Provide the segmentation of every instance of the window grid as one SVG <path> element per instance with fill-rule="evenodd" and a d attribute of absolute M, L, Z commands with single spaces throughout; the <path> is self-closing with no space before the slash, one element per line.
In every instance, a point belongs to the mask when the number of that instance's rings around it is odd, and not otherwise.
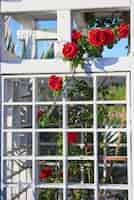
<path fill-rule="evenodd" d="M 130 195 L 131 182 L 130 178 L 131 168 L 130 157 L 131 159 L 130 150 L 131 150 L 130 143 L 131 138 L 130 133 L 130 107 L 129 103 L 130 99 L 130 77 L 128 73 L 120 73 L 122 74 L 114 73 L 109 74 L 105 73 L 97 73 L 99 74 L 92 75 L 93 79 L 93 90 L 94 92 L 93 97 L 93 101 L 74 101 L 73 103 L 74 105 L 91 104 L 93 105 L 93 128 L 84 129 L 80 128 L 67 128 L 67 105 L 71 105 L 72 101 L 67 101 L 65 93 L 62 100 L 56 103 L 58 105 L 62 105 L 63 127 L 59 128 L 50 129 L 52 128 L 40 129 L 36 128 L 35 122 L 36 120 L 35 109 L 36 105 L 51 105 L 53 102 L 40 102 L 36 100 L 36 95 L 37 97 L 36 90 L 37 92 L 36 79 L 38 77 L 47 77 L 50 75 L 44 76 L 40 76 L 32 75 L 32 102 L 5 102 L 4 97 L 4 79 L 7 78 L 3 76 L 1 80 L 2 90 L 2 106 L 1 110 L 2 116 L 4 116 L 4 106 L 7 105 L 32 105 L 32 129 L 22 129 L 24 128 L 18 129 L 4 129 L 4 117 L 2 117 L 1 120 L 1 141 L 4 145 L 4 133 L 10 131 L 15 132 L 24 131 L 22 132 L 32 131 L 32 156 L 25 156 L 27 157 L 19 156 L 4 156 L 3 145 L 1 147 L 2 162 L 1 165 L 1 177 L 2 189 L 5 187 L 4 184 L 3 170 L 4 172 L 3 161 L 6 160 L 18 159 L 23 160 L 32 160 L 32 181 L 33 199 L 37 198 L 35 194 L 37 188 L 63 188 L 63 199 L 66 200 L 67 196 L 67 189 L 80 188 L 94 189 L 95 200 L 99 199 L 98 198 L 98 189 L 109 189 L 128 190 L 130 200 L 131 193 Z M 107 184 L 103 185 L 99 184 L 98 175 L 98 132 L 104 132 L 107 128 L 98 128 L 97 123 L 97 104 L 127 104 L 127 128 L 109 128 L 112 130 L 120 130 L 127 133 L 128 159 L 128 184 L 117 185 Z M 71 130 L 81 132 L 87 132 L 85 131 L 92 132 L 93 130 L 94 138 L 94 156 L 89 157 L 85 157 L 85 160 L 94 160 L 94 184 L 85 184 L 83 185 L 79 184 L 75 184 L 75 186 L 68 184 L 67 175 L 67 161 L 75 158 L 67 155 L 67 140 L 66 133 Z M 101 76 L 103 75 L 126 76 L 127 99 L 124 101 L 106 101 L 108 100 L 100 101 L 97 100 L 97 77 Z M 63 137 L 63 156 L 57 156 L 55 159 L 54 156 L 36 156 L 36 147 L 37 139 L 36 134 L 39 132 L 52 132 L 54 131 L 62 131 Z M 44 160 L 63 160 L 63 184 L 44 184 L 40 186 L 36 181 L 37 177 L 36 178 L 37 169 L 36 165 L 36 161 L 41 159 Z M 76 160 L 84 160 L 83 156 L 75 156 Z M 12 78 L 14 76 L 8 76 L 8 78 Z M 15 76 L 15 78 L 21 77 L 19 76 Z M 4 200 L 3 195 L 1 200 Z M 21 76 L 22 78 L 27 76 Z"/>

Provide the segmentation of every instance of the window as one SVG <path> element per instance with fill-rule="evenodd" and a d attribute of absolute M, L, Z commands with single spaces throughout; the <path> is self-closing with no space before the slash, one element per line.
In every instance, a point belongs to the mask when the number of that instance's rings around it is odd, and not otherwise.
<path fill-rule="evenodd" d="M 31 75 L 30 77 L 25 75 L 5 76 L 2 77 L 2 114 L 3 118 L 2 123 L 2 168 L 3 172 L 2 176 L 4 192 L 4 199 L 12 200 L 16 198 L 44 200 L 46 199 L 53 200 L 77 200 L 98 200 L 107 199 L 128 200 L 131 191 L 129 190 L 131 181 L 130 176 L 130 126 L 129 122 L 130 114 L 130 97 L 129 93 L 130 81 L 130 76 L 129 72 L 104 73 L 76 74 L 74 78 L 71 74 L 60 74 L 64 77 L 65 83 L 65 94 L 58 97 L 54 101 L 54 97 L 47 85 L 49 75 Z M 49 121 L 43 121 L 39 119 L 40 113 L 45 120 L 46 113 L 49 113 Z"/>

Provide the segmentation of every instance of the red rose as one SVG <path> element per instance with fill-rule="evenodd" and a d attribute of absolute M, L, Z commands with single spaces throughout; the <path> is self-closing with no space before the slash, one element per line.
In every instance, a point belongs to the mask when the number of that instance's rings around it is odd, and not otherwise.
<path fill-rule="evenodd" d="M 78 134 L 75 132 L 68 132 L 67 135 L 68 139 L 68 143 L 71 144 L 76 143 L 78 139 Z"/>
<path fill-rule="evenodd" d="M 37 114 L 37 118 L 38 120 L 42 117 L 44 116 L 45 112 L 43 110 L 39 110 Z"/>
<path fill-rule="evenodd" d="M 104 45 L 106 40 L 105 33 L 102 29 L 98 28 L 94 28 L 96 29 L 92 29 L 92 30 L 88 32 L 88 39 L 89 43 L 95 46 L 100 46 Z"/>
<path fill-rule="evenodd" d="M 43 180 L 51 176 L 52 176 L 52 169 L 50 167 L 47 167 L 43 168 L 40 172 L 39 176 L 40 180 Z"/>
<path fill-rule="evenodd" d="M 72 59 L 76 57 L 78 50 L 78 49 L 75 43 L 73 42 L 68 42 L 65 44 L 64 45 L 62 52 L 65 58 Z"/>
<path fill-rule="evenodd" d="M 105 44 L 109 44 L 114 42 L 115 38 L 115 36 L 112 30 L 113 29 L 107 28 L 106 27 L 103 31 L 105 36 Z"/>
<path fill-rule="evenodd" d="M 74 30 L 72 32 L 72 39 L 74 42 L 80 39 L 82 36 L 81 32 Z"/>
<path fill-rule="evenodd" d="M 92 29 L 92 30 L 88 32 L 88 39 L 89 43 L 90 43 L 95 46 L 100 46 L 112 43 L 114 41 L 115 37 L 113 31 L 111 29 L 107 28 L 103 29 L 97 28 L 96 29 Z"/>
<path fill-rule="evenodd" d="M 62 77 L 57 76 L 55 75 L 51 75 L 51 76 L 48 81 L 48 85 L 50 89 L 54 91 L 58 91 L 62 89 Z"/>
<path fill-rule="evenodd" d="M 89 144 L 85 144 L 85 148 L 86 152 L 88 152 L 89 153 L 91 149 L 91 145 Z"/>
<path fill-rule="evenodd" d="M 118 35 L 120 39 L 123 38 L 124 38 L 128 37 L 129 31 L 129 25 L 124 23 L 123 23 L 119 25 L 117 29 Z"/>

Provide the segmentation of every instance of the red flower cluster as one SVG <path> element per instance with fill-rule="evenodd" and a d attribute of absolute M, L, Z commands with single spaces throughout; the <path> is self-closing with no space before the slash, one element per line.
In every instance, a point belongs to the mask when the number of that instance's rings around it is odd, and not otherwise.
<path fill-rule="evenodd" d="M 115 38 L 114 34 L 112 30 L 113 29 L 107 28 L 103 29 L 99 28 L 95 28 L 88 32 L 88 42 L 93 45 L 96 46 L 101 46 L 109 44 L 114 42 Z"/>
<path fill-rule="evenodd" d="M 37 114 L 37 118 L 38 120 L 43 117 L 44 117 L 45 113 L 43 110 L 39 110 Z"/>
<path fill-rule="evenodd" d="M 65 58 L 72 59 L 76 57 L 78 50 L 77 45 L 73 42 L 68 42 L 65 44 L 64 45 L 62 52 Z"/>
<path fill-rule="evenodd" d="M 127 37 L 129 33 L 129 25 L 124 23 L 123 23 L 119 25 L 117 29 L 118 35 L 118 36 L 120 39 L 123 38 Z"/>
<path fill-rule="evenodd" d="M 51 75 L 51 76 L 48 81 L 48 85 L 50 89 L 54 91 L 58 91 L 62 89 L 62 77 L 54 75 Z"/>
<path fill-rule="evenodd" d="M 68 132 L 67 135 L 68 139 L 68 143 L 71 144 L 76 143 L 78 139 L 78 133 L 74 132 Z"/>
<path fill-rule="evenodd" d="M 72 32 L 72 41 L 77 42 L 77 40 L 79 40 L 82 36 L 81 32 L 74 30 Z"/>
<path fill-rule="evenodd" d="M 52 176 L 52 168 L 48 166 L 45 167 L 40 171 L 39 176 L 40 180 L 42 181 L 46 179 L 51 176 Z"/>

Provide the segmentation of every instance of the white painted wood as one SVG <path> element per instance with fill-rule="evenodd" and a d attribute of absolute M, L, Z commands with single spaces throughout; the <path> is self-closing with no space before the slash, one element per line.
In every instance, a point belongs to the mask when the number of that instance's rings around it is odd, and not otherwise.
<path fill-rule="evenodd" d="M 56 30 L 51 31 L 53 30 L 18 30 L 17 33 L 17 39 L 22 40 L 24 40 L 28 37 L 34 38 L 36 40 L 55 40 L 57 39 L 57 35 Z"/>
<path fill-rule="evenodd" d="M 49 71 L 50 75 L 52 73 L 61 73 L 59 74 L 66 73 L 71 73 L 70 64 L 69 62 L 66 62 L 60 59 L 41 60 L 37 59 L 38 60 L 31 59 L 29 60 L 23 60 L 20 62 L 9 62 L 11 63 L 6 62 L 2 62 L 0 66 L 0 74 L 31 74 L 35 73 L 36 74 L 40 73 L 44 73 L 48 74 Z M 96 68 L 94 68 L 94 72 L 102 72 L 123 71 L 127 71 L 132 69 L 134 65 L 134 58 L 132 57 L 121 57 L 119 58 L 101 58 L 96 60 Z M 79 67 L 76 71 L 80 73 L 85 71 L 83 70 Z"/>
<path fill-rule="evenodd" d="M 67 111 L 67 107 L 66 103 L 67 93 L 66 89 L 64 90 L 63 99 L 63 108 L 62 106 L 63 112 L 63 134 L 62 132 L 63 136 L 63 200 L 66 200 L 67 198 L 67 185 L 68 177 L 67 179 L 68 175 L 68 165 L 67 161 L 68 149 L 67 134 L 67 119 L 68 121 L 67 117 L 68 115 Z M 66 86 L 67 85 L 64 85 L 64 89 Z M 65 80 L 64 83 L 65 84 L 66 84 Z"/>
<path fill-rule="evenodd" d="M 71 10 L 58 10 L 57 13 L 57 37 L 59 42 L 64 42 L 71 41 Z"/>
<path fill-rule="evenodd" d="M 130 109 L 131 115 L 131 156 L 132 162 L 131 166 L 132 168 L 132 172 L 134 172 L 134 144 L 133 146 L 134 142 L 134 136 L 133 132 L 134 128 L 134 66 L 133 64 L 133 69 L 131 75 L 131 86 L 130 90 L 131 96 L 131 111 Z M 131 186 L 132 190 L 132 198 L 134 195 L 134 175 L 133 173 L 131 174 L 132 180 L 132 188 Z"/>
<path fill-rule="evenodd" d="M 133 196 L 132 195 L 132 188 L 133 190 L 132 185 L 132 164 L 131 155 L 132 157 L 131 150 L 132 147 L 131 140 L 132 135 L 131 130 L 131 112 L 130 101 L 131 97 L 130 92 L 131 91 L 130 88 L 131 84 L 130 86 L 130 75 L 131 74 L 127 73 L 126 80 L 126 88 L 127 94 L 126 92 L 127 102 L 127 112 L 126 110 L 127 114 L 126 112 L 127 126 L 127 151 L 128 159 L 127 163 L 128 167 L 128 199 L 130 199 L 131 200 Z"/>
<path fill-rule="evenodd" d="M 36 119 L 35 121 L 35 101 L 36 97 L 35 88 L 36 83 L 35 82 L 35 78 L 32 78 L 32 200 L 35 200 L 35 197 L 36 193 L 35 195 L 36 190 L 35 192 L 36 178 L 37 178 L 36 173 L 36 162 L 35 158 L 36 154 L 36 137 L 37 137 L 35 133 L 36 124 L 35 123 Z"/>
<path fill-rule="evenodd" d="M 4 130 L 3 132 L 4 126 L 4 104 L 3 106 L 4 98 L 4 81 L 2 77 L 1 79 L 1 132 L 0 130 L 1 138 L 1 159 L 4 155 Z M 3 186 L 4 180 L 4 173 L 3 175 L 4 165 L 2 158 L 1 160 L 1 172 L 0 170 L 1 174 L 1 185 L 0 183 L 1 187 L 1 192 L 0 194 L 1 200 L 4 200 L 3 194 L 4 190 L 4 184 Z"/>
<path fill-rule="evenodd" d="M 134 0 L 130 0 L 131 4 L 130 15 L 130 53 L 133 57 L 134 55 Z"/>
<path fill-rule="evenodd" d="M 99 196 L 98 197 L 99 193 L 99 182 L 98 167 L 98 140 L 97 125 L 97 106 L 96 102 L 97 98 L 97 82 L 96 75 L 93 80 L 93 102 L 94 100 L 93 109 L 93 130 L 94 128 L 93 133 L 94 149 L 94 158 L 95 156 L 94 161 L 94 182 L 95 186 L 94 197 L 95 200 L 98 200 Z"/>
<path fill-rule="evenodd" d="M 88 9 L 105 8 L 129 8 L 129 0 L 109 0 L 111 1 L 105 0 L 83 0 L 85 1 L 79 0 L 72 1 L 70 0 L 66 1 L 60 0 L 55 0 L 57 1 L 50 0 L 46 2 L 42 2 L 42 0 L 35 1 L 34 4 L 32 0 L 26 1 L 28 0 L 16 1 L 9 1 L 11 0 L 6 1 L 2 0 L 1 5 L 1 11 L 6 13 L 7 12 L 19 12 L 42 11 L 53 10 L 57 10 L 62 9 L 60 10 L 67 9 Z"/>

